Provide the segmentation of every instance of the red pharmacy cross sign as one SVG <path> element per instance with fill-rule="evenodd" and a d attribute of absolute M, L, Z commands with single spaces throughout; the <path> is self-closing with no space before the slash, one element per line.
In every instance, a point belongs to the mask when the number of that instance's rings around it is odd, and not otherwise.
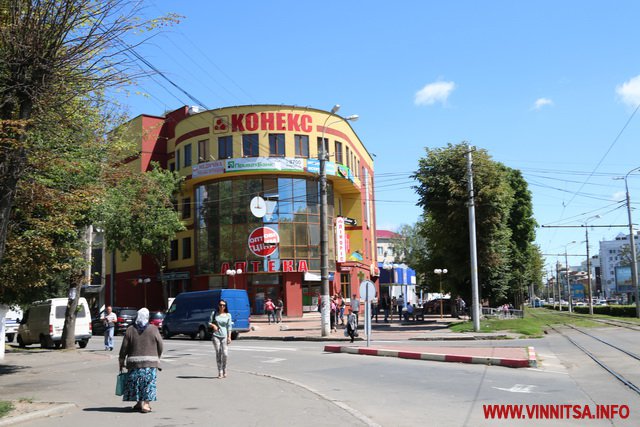
<path fill-rule="evenodd" d="M 279 241 L 279 236 L 277 232 L 271 228 L 267 227 L 259 227 L 252 231 L 249 236 L 248 242 L 249 248 L 256 256 L 267 257 L 273 254 L 277 249 Z"/>

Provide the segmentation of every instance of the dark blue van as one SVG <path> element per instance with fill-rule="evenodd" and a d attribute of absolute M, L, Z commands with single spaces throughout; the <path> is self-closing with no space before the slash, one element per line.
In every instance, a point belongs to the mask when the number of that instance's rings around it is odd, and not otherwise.
<path fill-rule="evenodd" d="M 212 336 L 208 325 L 212 311 L 217 308 L 218 303 L 221 299 L 225 300 L 233 321 L 232 334 L 232 339 L 236 339 L 240 332 L 248 332 L 250 328 L 250 309 L 249 300 L 246 290 L 234 289 L 213 290 L 190 292 L 184 292 L 177 295 L 167 312 L 162 324 L 162 336 L 167 339 L 174 335 L 183 334 L 193 338 L 208 339 Z"/>

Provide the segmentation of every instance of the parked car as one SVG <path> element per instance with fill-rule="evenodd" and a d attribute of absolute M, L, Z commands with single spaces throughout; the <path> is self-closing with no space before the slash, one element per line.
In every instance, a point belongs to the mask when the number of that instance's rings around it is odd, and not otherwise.
<path fill-rule="evenodd" d="M 112 307 L 113 312 L 115 313 L 118 319 L 115 326 L 114 334 L 124 333 L 129 325 L 131 325 L 137 316 L 137 309 L 132 307 Z M 92 329 L 94 335 L 103 335 L 105 329 L 104 324 L 102 319 L 106 310 L 102 310 L 96 317 L 92 319 Z"/>
<path fill-rule="evenodd" d="M 250 328 L 250 308 L 248 296 L 246 290 L 232 289 L 224 289 L 220 290 L 214 290 L 191 292 L 185 292 L 178 294 L 167 312 L 163 322 L 162 331 L 163 337 L 167 339 L 174 335 L 184 334 L 193 338 L 206 339 L 210 337 L 209 322 L 211 313 L 216 309 L 219 301 L 223 298 L 227 303 L 228 308 L 233 320 L 232 339 L 236 339 L 239 332 L 248 332 Z"/>
<path fill-rule="evenodd" d="M 159 329 L 161 330 L 165 316 L 164 312 L 158 311 L 154 312 L 150 313 L 149 323 L 155 325 Z"/>
<path fill-rule="evenodd" d="M 17 340 L 20 347 L 24 347 L 31 344 L 40 343 L 41 348 L 60 347 L 64 325 L 68 298 L 54 298 L 34 303 L 31 306 L 24 314 L 19 326 Z M 85 348 L 91 336 L 91 322 L 89 308 L 85 297 L 80 297 L 78 304 L 78 310 L 76 315 L 75 328 L 75 341 L 79 344 L 80 348 Z"/>
<path fill-rule="evenodd" d="M 14 338 L 17 333 L 20 321 L 23 316 L 22 310 L 18 307 L 13 307 L 6 313 L 5 318 L 5 330 L 6 342 L 13 342 Z"/>
<path fill-rule="evenodd" d="M 138 309 L 130 307 L 117 307 L 113 309 L 117 316 L 117 321 L 115 327 L 114 334 L 124 334 L 127 328 L 133 324 L 137 316 Z"/>

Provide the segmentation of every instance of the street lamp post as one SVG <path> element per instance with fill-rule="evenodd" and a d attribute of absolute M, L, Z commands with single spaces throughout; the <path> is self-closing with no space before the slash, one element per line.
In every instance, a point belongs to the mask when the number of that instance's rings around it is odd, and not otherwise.
<path fill-rule="evenodd" d="M 627 205 L 630 240 L 631 257 L 632 285 L 635 290 L 636 318 L 640 318 L 640 293 L 638 281 L 637 256 L 636 251 L 631 209 L 630 196 L 627 179 L 632 172 L 640 170 L 640 167 L 636 167 L 627 173 L 624 178 L 625 182 L 626 198 Z"/>
<path fill-rule="evenodd" d="M 330 115 L 327 116 L 323 124 L 321 142 L 321 148 L 318 154 L 319 158 L 320 180 L 320 221 L 321 243 L 321 326 L 321 336 L 330 336 L 330 314 L 329 291 L 329 260 L 328 254 L 329 250 L 328 245 L 328 212 L 326 163 L 329 157 L 325 140 L 325 134 L 327 127 L 344 120 L 356 121 L 360 116 L 354 115 L 339 119 L 331 123 L 327 124 L 328 120 L 335 115 L 341 106 L 337 104 L 331 110 Z"/>
<path fill-rule="evenodd" d="M 440 317 L 442 320 L 443 316 L 443 300 L 442 279 L 442 275 L 448 273 L 448 269 L 434 269 L 434 273 L 438 275 L 439 276 L 440 294 Z"/>
<path fill-rule="evenodd" d="M 591 288 L 591 269 L 589 248 L 588 225 L 588 221 L 592 219 L 596 219 L 601 217 L 600 215 L 596 215 L 589 218 L 584 222 L 585 228 L 586 245 L 587 265 L 587 288 L 589 303 L 589 314 L 593 316 L 592 286 Z"/>
<path fill-rule="evenodd" d="M 237 270 L 231 269 L 230 269 L 226 271 L 226 275 L 232 277 L 233 289 L 237 288 L 236 287 L 235 280 L 235 276 L 243 273 L 241 269 L 235 269 Z"/>
<path fill-rule="evenodd" d="M 148 277 L 141 277 L 137 279 L 138 284 L 140 284 L 144 285 L 144 307 L 147 307 L 147 286 L 151 281 L 152 280 Z"/>
<path fill-rule="evenodd" d="M 572 314 L 572 294 L 569 279 L 569 267 L 568 263 L 567 246 L 568 246 L 577 242 L 573 241 L 563 246 L 565 249 L 564 256 L 565 254 L 565 271 L 567 287 L 568 299 L 568 312 Z"/>

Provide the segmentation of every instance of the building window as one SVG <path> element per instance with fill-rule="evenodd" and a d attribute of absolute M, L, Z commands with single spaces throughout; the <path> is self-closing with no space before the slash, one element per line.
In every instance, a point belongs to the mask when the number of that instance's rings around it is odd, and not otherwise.
<path fill-rule="evenodd" d="M 243 136 L 243 157 L 259 157 L 259 144 L 258 142 L 259 138 L 259 134 L 247 134 Z"/>
<path fill-rule="evenodd" d="M 298 157 L 309 158 L 309 139 L 308 135 L 294 135 L 295 152 L 295 156 Z"/>
<path fill-rule="evenodd" d="M 340 273 L 340 279 L 341 291 L 344 298 L 351 298 L 352 294 L 351 295 L 350 277 L 349 273 Z"/>
<path fill-rule="evenodd" d="M 269 139 L 270 157 L 285 157 L 285 134 L 269 134 Z"/>
<path fill-rule="evenodd" d="M 192 162 L 192 145 L 187 143 L 184 147 L 184 167 L 186 167 L 191 166 Z"/>
<path fill-rule="evenodd" d="M 183 198 L 182 209 L 182 217 L 183 219 L 187 219 L 191 217 L 191 199 L 189 198 Z"/>
<path fill-rule="evenodd" d="M 318 155 L 320 155 L 322 153 L 323 149 L 322 138 L 319 137 L 317 140 L 317 145 Z M 329 142 L 328 138 L 324 138 L 324 150 L 328 158 L 329 152 Z"/>
<path fill-rule="evenodd" d="M 175 162 L 170 162 L 168 166 L 169 166 L 169 170 L 172 172 L 175 171 Z"/>
<path fill-rule="evenodd" d="M 202 141 L 198 141 L 198 162 L 200 163 L 205 162 L 209 160 L 208 140 L 200 140 Z"/>
<path fill-rule="evenodd" d="M 350 151 L 349 147 L 346 147 L 346 166 L 350 168 L 351 168 L 350 159 Z"/>
<path fill-rule="evenodd" d="M 384 256 L 384 250 L 382 246 L 377 246 L 377 256 L 380 257 Z"/>
<path fill-rule="evenodd" d="M 191 239 L 192 238 L 188 237 L 182 239 L 182 259 L 187 259 L 191 258 Z"/>
<path fill-rule="evenodd" d="M 181 162 L 180 150 L 178 149 L 176 149 L 175 154 L 175 163 L 176 171 L 179 171 L 180 169 L 180 160 Z"/>
<path fill-rule="evenodd" d="M 173 261 L 178 260 L 178 240 L 172 240 L 170 243 L 170 260 Z"/>
<path fill-rule="evenodd" d="M 224 136 L 218 138 L 218 159 L 225 159 L 233 157 L 233 151 L 232 136 Z"/>
<path fill-rule="evenodd" d="M 342 143 L 338 141 L 335 141 L 335 162 L 340 164 L 344 164 L 343 161 L 343 156 Z"/>

